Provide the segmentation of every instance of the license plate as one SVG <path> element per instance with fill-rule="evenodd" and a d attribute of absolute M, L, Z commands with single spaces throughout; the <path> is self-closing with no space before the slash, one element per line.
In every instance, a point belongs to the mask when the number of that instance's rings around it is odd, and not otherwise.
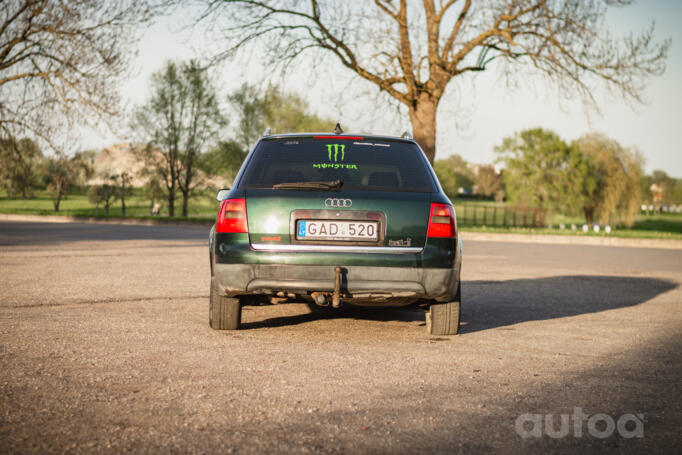
<path fill-rule="evenodd" d="M 378 241 L 378 223 L 374 221 L 337 221 L 299 220 L 297 223 L 297 229 L 296 238 L 300 240 L 328 240 L 351 241 Z"/>

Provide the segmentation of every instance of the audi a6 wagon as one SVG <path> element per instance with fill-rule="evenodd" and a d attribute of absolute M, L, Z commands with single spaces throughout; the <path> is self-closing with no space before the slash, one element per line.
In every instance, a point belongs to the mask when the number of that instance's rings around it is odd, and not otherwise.
<path fill-rule="evenodd" d="M 419 306 L 426 311 L 427 330 L 432 334 L 451 335 L 458 332 L 460 312 L 460 275 L 462 256 L 455 211 L 422 150 L 408 135 L 397 137 L 342 134 L 338 133 L 264 135 L 246 158 L 235 179 L 233 189 L 218 192 L 220 204 L 216 222 L 210 233 L 211 287 L 210 291 L 209 324 L 213 329 L 234 330 L 240 327 L 242 306 L 250 304 L 300 302 L 329 307 L 329 312 L 346 304 L 364 306 Z"/>

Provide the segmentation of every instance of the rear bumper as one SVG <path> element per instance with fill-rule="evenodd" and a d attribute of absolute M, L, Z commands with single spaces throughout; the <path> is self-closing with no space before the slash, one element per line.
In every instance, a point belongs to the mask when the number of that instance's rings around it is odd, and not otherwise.
<path fill-rule="evenodd" d="M 459 283 L 459 260 L 453 268 L 378 267 L 368 266 L 342 266 L 342 292 L 350 297 L 361 299 L 376 296 L 427 299 L 433 299 L 444 302 L 454 299 Z M 333 292 L 335 283 L 335 266 L 329 265 L 241 264 L 226 264 L 216 263 L 214 267 L 214 274 L 221 293 L 228 296 L 275 293 L 281 291 L 302 294 L 314 291 Z"/>

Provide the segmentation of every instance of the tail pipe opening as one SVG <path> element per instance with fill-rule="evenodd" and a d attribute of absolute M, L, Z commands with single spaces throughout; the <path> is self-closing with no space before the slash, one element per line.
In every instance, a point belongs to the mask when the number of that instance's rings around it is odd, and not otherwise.
<path fill-rule="evenodd" d="M 317 305 L 325 307 L 329 305 L 329 303 L 327 297 L 328 293 L 322 292 L 313 292 L 311 295 Z"/>

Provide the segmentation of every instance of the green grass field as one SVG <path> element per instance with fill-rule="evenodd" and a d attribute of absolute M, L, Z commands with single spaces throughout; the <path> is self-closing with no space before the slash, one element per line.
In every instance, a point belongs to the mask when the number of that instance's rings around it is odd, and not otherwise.
<path fill-rule="evenodd" d="M 34 198 L 26 199 L 8 198 L 4 192 L 0 192 L 0 213 L 13 214 L 61 215 L 99 217 L 122 217 L 121 201 L 117 200 L 110 208 L 108 216 L 101 205 L 98 211 L 94 205 L 89 201 L 85 190 L 75 190 L 61 201 L 59 212 L 55 212 L 52 200 L 45 191 L 38 191 Z M 214 217 L 218 206 L 213 192 L 199 193 L 191 198 L 188 213 L 189 217 Z M 141 189 L 134 189 L 131 196 L 126 197 L 126 217 L 149 217 L 151 213 L 151 207 L 149 199 L 143 197 Z M 182 198 L 177 198 L 175 204 L 176 218 L 180 218 L 182 207 Z M 162 200 L 160 203 L 166 206 L 166 202 Z M 166 211 L 162 212 L 167 215 Z"/>
<path fill-rule="evenodd" d="M 573 231 L 569 228 L 564 230 L 557 228 L 531 228 L 511 227 L 507 228 L 499 227 L 477 226 L 464 225 L 460 227 L 460 231 L 467 232 L 498 233 L 537 235 L 569 235 L 578 236 L 601 237 L 635 238 L 648 239 L 682 240 L 682 233 L 678 232 L 673 232 L 650 230 L 637 229 L 636 227 L 614 229 L 610 234 L 606 234 L 603 230 L 598 233 L 591 231 L 585 233 L 580 230 Z"/>
<path fill-rule="evenodd" d="M 672 214 L 650 215 L 640 214 L 631 228 L 621 227 L 612 227 L 612 233 L 606 234 L 602 229 L 598 234 L 591 230 L 586 233 L 582 232 L 583 218 L 558 214 L 547 217 L 546 222 L 552 224 L 554 228 L 507 227 L 503 227 L 503 210 L 504 204 L 499 204 L 492 201 L 469 199 L 454 199 L 454 204 L 460 218 L 459 226 L 462 231 L 477 232 L 530 234 L 565 235 L 600 236 L 607 236 L 629 238 L 672 239 L 682 240 L 682 213 Z M 571 224 L 576 224 L 576 232 L 571 229 Z M 476 224 L 472 223 L 474 212 L 476 216 Z M 561 224 L 565 224 L 565 229 L 560 229 Z M 523 218 L 523 213 L 519 213 L 519 218 Z M 508 223 L 512 224 L 508 213 Z M 496 206 L 498 210 L 494 210 Z"/>
<path fill-rule="evenodd" d="M 609 235 L 602 231 L 598 233 L 591 231 L 584 234 L 580 228 L 584 222 L 582 218 L 554 215 L 551 221 L 554 228 L 534 228 L 491 226 L 483 223 L 483 210 L 488 210 L 488 221 L 491 221 L 491 208 L 498 207 L 496 224 L 501 224 L 500 218 L 503 212 L 500 205 L 492 201 L 464 199 L 455 199 L 454 203 L 458 213 L 471 216 L 473 210 L 480 214 L 476 224 L 460 222 L 459 226 L 462 231 L 477 232 L 533 234 L 600 236 L 607 236 L 631 238 L 670 239 L 682 240 L 682 214 L 640 215 L 632 228 L 615 228 Z M 52 200 L 45 191 L 38 191 L 33 199 L 8 198 L 4 192 L 0 192 L 0 213 L 9 214 L 42 215 L 56 215 L 121 218 L 122 214 L 120 201 L 114 202 L 107 216 L 101 206 L 98 211 L 88 199 L 85 190 L 75 190 L 62 200 L 59 213 L 54 211 Z M 214 220 L 218 204 L 212 191 L 195 194 L 190 202 L 188 218 L 181 218 L 181 198 L 176 199 L 176 216 L 171 220 Z M 127 213 L 125 218 L 151 218 L 150 201 L 143 196 L 141 189 L 134 189 L 132 195 L 126 198 Z M 164 211 L 157 219 L 170 219 Z M 577 224 L 578 230 L 573 232 L 570 228 L 570 224 Z M 563 230 L 558 228 L 562 222 L 567 228 Z M 160 201 L 164 206 L 166 201 Z"/>

